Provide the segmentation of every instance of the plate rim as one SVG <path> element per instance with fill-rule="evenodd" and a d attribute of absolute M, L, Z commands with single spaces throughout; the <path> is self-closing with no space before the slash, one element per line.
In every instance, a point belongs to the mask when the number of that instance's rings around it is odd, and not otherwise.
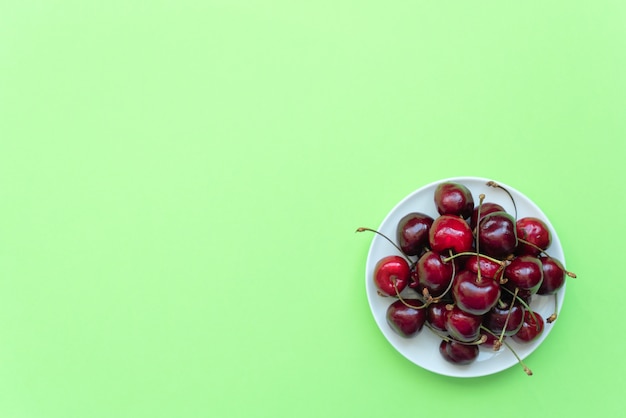
<path fill-rule="evenodd" d="M 503 365 L 498 367 L 484 367 L 482 363 L 473 363 L 467 366 L 460 366 L 451 364 L 447 365 L 447 372 L 426 365 L 422 362 L 417 362 L 395 344 L 390 338 L 393 332 L 377 313 L 374 305 L 372 273 L 373 254 L 378 242 L 382 243 L 383 238 L 375 234 L 369 246 L 365 266 L 366 294 L 371 313 L 379 329 L 389 344 L 407 360 L 420 368 L 439 375 L 462 378 L 480 377 L 499 373 L 519 364 L 515 356 Z M 493 181 L 507 190 L 514 196 L 516 195 L 523 199 L 525 205 L 529 205 L 547 224 L 553 236 L 553 240 L 550 248 L 557 243 L 559 255 L 558 260 L 566 267 L 565 255 L 557 232 L 547 216 L 535 202 L 518 189 L 503 182 L 489 178 L 477 176 L 455 176 L 432 181 L 414 190 L 398 201 L 386 214 L 378 227 L 379 232 L 394 216 L 398 217 L 398 210 L 420 194 L 425 192 L 443 182 L 475 183 L 481 182 L 488 187 L 487 183 Z M 545 327 L 543 334 L 538 341 L 517 347 L 523 349 L 520 358 L 524 360 L 543 344 L 557 321 Z M 556 313 L 559 314 L 563 305 L 567 282 L 558 292 Z M 409 341 L 419 337 L 420 333 L 413 337 L 405 338 L 395 335 L 395 339 L 401 338 L 402 340 Z M 396 249 L 390 249 L 390 254 L 400 254 Z M 517 344 L 511 341 L 512 346 Z M 540 296 L 546 298 L 553 296 Z"/>

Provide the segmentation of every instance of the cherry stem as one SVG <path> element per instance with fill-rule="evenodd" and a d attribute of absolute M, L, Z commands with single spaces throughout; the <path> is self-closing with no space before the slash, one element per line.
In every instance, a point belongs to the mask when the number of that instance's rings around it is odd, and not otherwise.
<path fill-rule="evenodd" d="M 462 252 L 451 255 L 442 261 L 447 262 L 458 257 L 463 256 L 473 256 L 482 257 L 500 265 L 503 266 L 507 263 L 504 261 L 499 260 L 495 258 L 476 252 L 466 251 L 468 252 Z"/>
<path fill-rule="evenodd" d="M 401 303 L 410 308 L 418 310 L 421 309 L 426 308 L 432 301 L 432 297 L 430 297 L 420 306 L 415 306 L 410 304 L 404 300 L 399 291 L 397 287 L 395 278 L 392 278 L 392 283 L 397 297 L 401 302 Z"/>
<path fill-rule="evenodd" d="M 498 336 L 492 331 L 483 325 L 480 325 L 480 328 L 488 333 L 495 338 L 498 338 Z M 498 340 L 496 340 L 494 344 L 493 349 L 495 351 L 499 351 L 499 350 L 501 347 L 501 342 Z"/>
<path fill-rule="evenodd" d="M 554 293 L 554 313 L 551 314 L 546 320 L 547 323 L 552 323 L 557 319 L 558 301 L 558 294 L 556 293 Z"/>
<path fill-rule="evenodd" d="M 476 240 L 477 274 L 477 282 L 481 282 L 482 277 L 481 274 L 480 260 L 479 239 L 479 228 L 476 228 Z M 477 222 L 480 223 L 481 216 L 481 209 L 485 198 L 485 194 L 479 194 L 479 204 L 477 212 Z"/>
<path fill-rule="evenodd" d="M 372 232 L 382 237 L 394 246 L 404 257 L 411 265 L 413 262 L 396 243 L 391 240 L 390 238 L 378 231 L 370 228 L 364 227 L 360 227 L 354 232 L 362 232 L 367 231 Z"/>
<path fill-rule="evenodd" d="M 533 376 L 533 373 L 522 360 L 515 351 L 507 342 L 503 340 L 502 342 L 513 354 L 516 358 L 518 362 L 523 368 L 524 372 L 529 376 Z"/>
<path fill-rule="evenodd" d="M 505 287 L 500 287 L 506 291 L 510 294 L 514 296 L 514 300 L 518 300 L 530 314 L 535 322 L 536 324 L 536 329 L 539 330 L 540 326 L 536 316 L 534 312 L 530 306 L 520 297 L 516 294 L 518 289 L 517 287 L 516 289 L 516 293 Z"/>
<path fill-rule="evenodd" d="M 498 340 L 498 344 L 501 344 L 504 338 L 504 336 L 506 329 L 508 325 L 509 319 L 511 316 L 514 305 L 515 300 L 517 297 L 519 290 L 520 289 L 516 288 L 514 294 L 514 298 L 509 308 L 502 331 L 501 332 Z"/>
<path fill-rule="evenodd" d="M 487 181 L 487 186 L 501 189 L 502 190 L 508 195 L 511 200 L 513 204 L 515 215 L 515 220 L 518 217 L 516 204 L 514 199 L 510 192 L 505 188 L 497 183 L 493 181 L 489 181 L 488 183 Z"/>
<path fill-rule="evenodd" d="M 518 237 L 518 241 L 523 243 L 534 248 L 547 257 L 552 258 L 545 250 L 538 246 L 528 241 Z M 577 278 L 577 276 L 575 273 L 565 270 L 565 274 L 570 277 L 573 278 Z"/>
<path fill-rule="evenodd" d="M 502 343 L 510 350 L 517 360 L 519 364 L 523 367 L 524 372 L 529 376 L 532 376 L 533 374 L 530 368 L 528 368 L 513 348 L 504 339 L 500 340 L 502 341 L 498 340 L 494 346 L 494 351 L 498 351 Z M 493 336 L 498 337 L 492 331 L 485 327 L 481 325 L 481 328 Z"/>

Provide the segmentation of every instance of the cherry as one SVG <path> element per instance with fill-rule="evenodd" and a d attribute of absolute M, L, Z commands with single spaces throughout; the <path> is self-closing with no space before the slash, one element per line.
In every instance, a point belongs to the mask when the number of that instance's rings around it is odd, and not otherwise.
<path fill-rule="evenodd" d="M 488 312 L 497 302 L 500 297 L 501 292 L 499 283 L 491 279 L 485 277 L 479 278 L 477 274 L 468 270 L 463 270 L 454 278 L 452 286 L 452 296 L 458 307 L 465 312 L 476 315 L 482 315 Z"/>
<path fill-rule="evenodd" d="M 510 281 L 506 284 L 510 287 L 516 287 L 521 290 L 525 290 L 532 294 L 537 292 L 543 280 L 543 276 L 542 263 L 537 257 L 529 255 L 520 255 L 512 260 L 509 265 L 505 268 L 504 273 L 505 277 Z"/>
<path fill-rule="evenodd" d="M 436 187 L 434 199 L 438 217 L 419 212 L 408 213 L 396 224 L 395 241 L 370 228 L 358 228 L 357 232 L 372 231 L 387 240 L 398 251 L 379 260 L 374 269 L 373 279 L 379 295 L 397 298 L 387 308 L 386 317 L 388 325 L 397 334 L 407 338 L 414 336 L 425 326 L 442 339 L 439 349 L 446 360 L 455 364 L 469 364 L 478 357 L 479 346 L 499 350 L 503 344 L 513 353 L 528 375 L 533 375 L 508 342 L 509 338 L 517 342 L 530 342 L 539 339 L 546 325 L 555 319 L 558 308 L 558 290 L 562 288 L 567 277 L 577 277 L 574 273 L 568 272 L 560 261 L 550 257 L 547 252 L 552 240 L 546 222 L 534 217 L 517 218 L 516 202 L 506 189 L 494 182 L 487 182 L 488 186 L 504 190 L 511 199 L 516 213 L 513 217 L 499 204 L 485 201 L 485 194 L 480 194 L 478 205 L 474 205 L 473 197 L 465 186 L 450 181 Z M 555 313 L 546 319 L 532 310 L 530 304 L 535 294 L 554 295 Z M 408 286 L 422 293 L 422 298 L 403 299 L 401 293 Z"/>
<path fill-rule="evenodd" d="M 434 302 L 429 305 L 427 309 L 427 321 L 430 326 L 436 330 L 447 334 L 447 330 L 445 325 L 446 321 L 446 315 L 447 311 L 446 307 L 447 303 L 445 302 Z"/>
<path fill-rule="evenodd" d="M 545 222 L 535 217 L 524 217 L 516 221 L 516 230 L 518 238 L 520 241 L 516 250 L 517 254 L 528 254 L 538 256 L 542 250 L 546 250 L 551 245 L 551 234 Z"/>
<path fill-rule="evenodd" d="M 477 235 L 481 253 L 498 258 L 505 258 L 513 253 L 518 243 L 514 217 L 503 211 L 491 213 L 482 218 L 477 228 Z"/>
<path fill-rule="evenodd" d="M 537 292 L 539 294 L 544 295 L 555 294 L 564 284 L 566 280 L 566 272 L 561 262 L 551 257 L 543 256 L 538 258 L 541 261 L 543 274 L 543 280 Z"/>
<path fill-rule="evenodd" d="M 485 336 L 485 340 L 479 345 L 482 347 L 494 349 L 495 351 L 499 350 L 500 347 L 506 336 L 501 339 L 503 340 L 500 340 L 499 336 L 492 332 L 485 332 L 483 335 Z"/>
<path fill-rule="evenodd" d="M 525 311 L 524 316 L 524 320 L 522 326 L 519 331 L 515 334 L 510 337 L 514 340 L 519 343 L 528 343 L 534 341 L 540 337 L 543 332 L 544 328 L 544 320 L 542 316 L 536 312 Z"/>
<path fill-rule="evenodd" d="M 433 218 L 423 213 L 414 212 L 406 215 L 399 221 L 396 233 L 399 245 L 403 253 L 409 256 L 413 256 L 421 254 L 424 249 L 428 244 L 428 238 L 429 230 L 434 220 Z"/>
<path fill-rule="evenodd" d="M 475 361 L 479 354 L 479 349 L 477 344 L 465 344 L 452 340 L 442 340 L 439 346 L 439 350 L 444 359 L 452 363 L 459 365 L 466 365 Z"/>
<path fill-rule="evenodd" d="M 446 262 L 444 256 L 434 251 L 426 251 L 418 260 L 415 267 L 415 274 L 417 283 L 417 287 L 421 293 L 425 288 L 433 296 L 441 296 L 447 289 L 451 283 L 454 269 L 453 266 L 453 261 Z"/>
<path fill-rule="evenodd" d="M 453 182 L 442 182 L 435 188 L 434 199 L 437 210 L 440 215 L 456 215 L 466 219 L 471 217 L 474 206 L 474 201 L 470 190 L 465 186 L 461 184 Z"/>
<path fill-rule="evenodd" d="M 522 306 L 513 304 L 512 306 L 494 306 L 485 316 L 483 320 L 483 325 L 492 332 L 497 335 L 510 336 L 518 332 L 523 323 L 525 310 Z"/>
<path fill-rule="evenodd" d="M 487 214 L 495 212 L 500 212 L 500 211 L 504 212 L 506 210 L 502 206 L 496 203 L 490 202 L 485 202 L 481 204 L 480 213 L 480 220 L 482 220 Z M 478 206 L 476 206 L 473 211 L 470 221 L 470 226 L 473 231 L 478 224 L 479 218 L 478 212 L 479 210 Z"/>
<path fill-rule="evenodd" d="M 500 262 L 491 258 L 486 257 L 482 255 L 476 256 L 471 256 L 467 258 L 464 268 L 477 274 L 480 268 L 481 276 L 499 281 L 503 277 L 504 265 Z"/>
<path fill-rule="evenodd" d="M 410 337 L 416 335 L 422 329 L 427 317 L 427 310 L 415 308 L 423 303 L 417 299 L 405 299 L 403 300 L 397 300 L 388 306 L 386 313 L 386 319 L 388 324 L 395 332 L 404 337 Z"/>
<path fill-rule="evenodd" d="M 480 328 L 482 320 L 482 316 L 469 313 L 462 310 L 457 305 L 448 305 L 446 309 L 445 328 L 452 338 L 464 342 L 472 342 L 477 340 L 480 335 Z"/>
<path fill-rule="evenodd" d="M 410 272 L 410 268 L 406 259 L 400 256 L 394 255 L 384 257 L 377 262 L 374 271 L 374 281 L 376 286 L 381 293 L 387 296 L 397 296 L 408 284 Z"/>
<path fill-rule="evenodd" d="M 507 281 L 504 285 L 500 285 L 503 291 L 501 295 L 501 299 L 504 303 L 509 304 L 514 303 L 514 301 L 521 303 L 525 306 L 529 306 L 532 301 L 534 293 L 532 293 L 528 290 L 521 289 L 516 287 L 512 282 Z M 517 292 L 517 294 L 514 293 Z"/>
<path fill-rule="evenodd" d="M 448 250 L 452 250 L 457 253 L 470 251 L 473 247 L 473 235 L 469 226 L 465 220 L 458 216 L 454 215 L 441 215 L 434 220 L 429 232 L 429 238 L 430 248 L 434 251 L 442 253 Z"/>

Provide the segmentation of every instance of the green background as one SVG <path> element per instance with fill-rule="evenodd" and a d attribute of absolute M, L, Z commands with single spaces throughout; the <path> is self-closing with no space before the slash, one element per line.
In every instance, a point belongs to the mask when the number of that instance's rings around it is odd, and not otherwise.
<path fill-rule="evenodd" d="M 615 416 L 625 413 L 623 273 L 626 106 L 626 4 L 622 1 L 388 1 L 327 0 L 18 1 L 0 0 L 0 417 L 16 418 L 420 416 L 555 416 Z M 523 191 L 543 209 L 560 235 L 569 268 L 579 276 L 569 282 L 561 316 L 543 345 L 526 360 L 536 374 L 528 378 L 517 366 L 495 375 L 473 379 L 446 378 L 414 366 L 393 350 L 374 323 L 365 295 L 365 260 L 372 236 L 353 233 L 358 226 L 377 227 L 389 210 L 411 191 L 438 179 L 463 175 L 493 178 Z"/>

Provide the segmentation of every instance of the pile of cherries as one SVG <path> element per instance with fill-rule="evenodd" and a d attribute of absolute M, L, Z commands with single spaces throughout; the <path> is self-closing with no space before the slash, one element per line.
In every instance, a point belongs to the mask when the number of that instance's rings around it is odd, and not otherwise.
<path fill-rule="evenodd" d="M 564 285 L 567 276 L 576 277 L 573 273 L 567 271 L 561 262 L 546 252 L 552 241 L 551 233 L 544 221 L 535 217 L 517 218 L 517 213 L 511 215 L 499 204 L 485 201 L 485 195 L 481 194 L 476 204 L 470 191 L 466 186 L 455 182 L 442 182 L 435 189 L 434 200 L 439 216 L 434 218 L 424 213 L 415 212 L 405 215 L 397 225 L 395 241 L 373 229 L 359 227 L 358 232 L 369 231 L 379 234 L 397 248 L 402 255 L 388 255 L 379 260 L 375 266 L 373 280 L 380 296 L 395 298 L 386 311 L 387 324 L 399 335 L 409 338 L 419 333 L 425 326 L 442 339 L 438 349 L 445 360 L 455 364 L 470 364 L 479 356 L 479 347 L 498 351 L 503 344 L 511 350 L 528 375 L 533 374 L 507 342 L 507 337 L 519 343 L 528 343 L 540 338 L 546 324 L 556 320 L 558 290 Z M 554 295 L 555 313 L 545 319 L 530 307 L 533 295 Z M 514 200 L 506 189 L 494 182 L 488 182 L 488 186 L 501 188 Z"/>

